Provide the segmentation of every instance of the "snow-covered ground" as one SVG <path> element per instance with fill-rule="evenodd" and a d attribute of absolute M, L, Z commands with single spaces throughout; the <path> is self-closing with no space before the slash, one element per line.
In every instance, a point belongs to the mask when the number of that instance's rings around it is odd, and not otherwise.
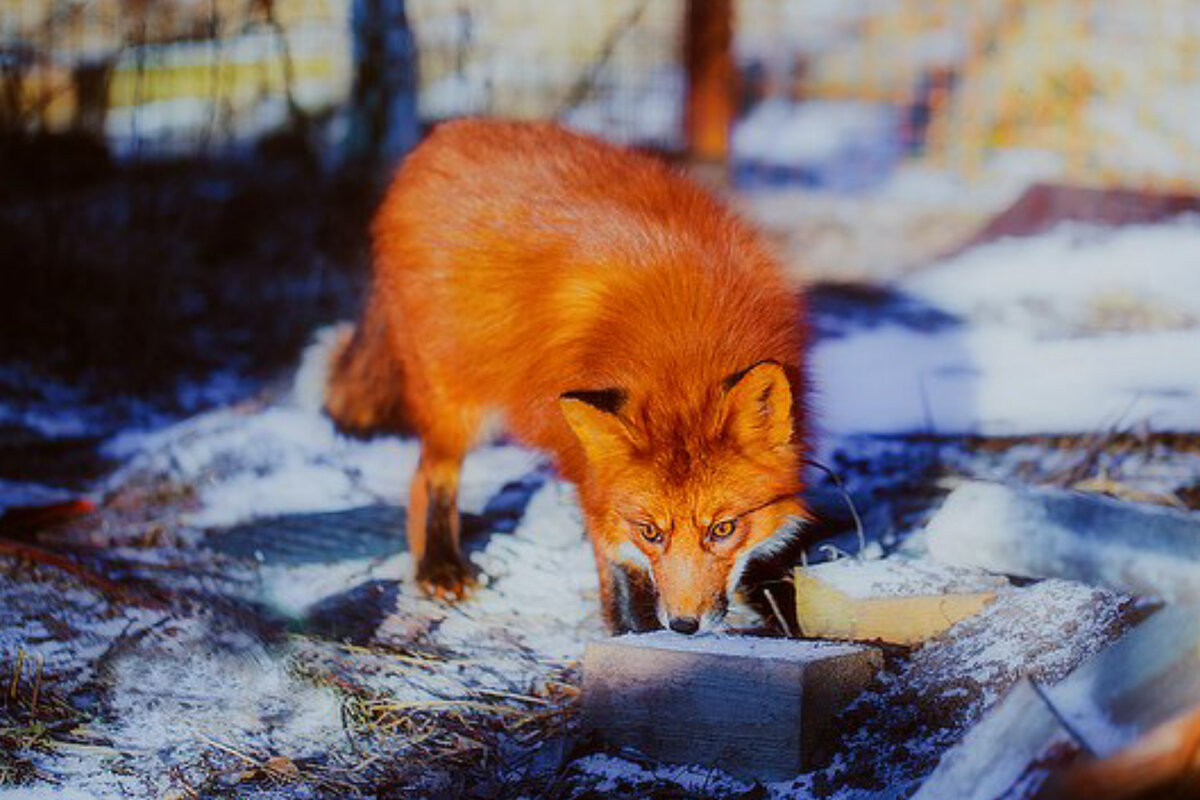
<path fill-rule="evenodd" d="M 908 433 L 1012 435 L 1091 432 L 1113 427 L 1173 431 L 1200 431 L 1200 219 L 1186 218 L 1171 224 L 1110 229 L 1065 225 L 1039 237 L 1004 240 L 980 247 L 899 280 L 895 289 L 917 303 L 953 318 L 953 322 L 926 331 L 892 323 L 847 331 L 817 346 L 812 359 L 819 420 L 826 430 L 839 433 Z"/>
<path fill-rule="evenodd" d="M 859 189 L 879 183 L 890 173 L 900 156 L 899 117 L 892 105 L 847 101 L 815 101 L 799 103 L 773 98 L 762 101 L 734 126 L 731 141 L 731 154 L 736 181 L 747 186 L 797 183 L 842 190 Z"/>
<path fill-rule="evenodd" d="M 67 796 L 157 796 L 188 787 L 292 798 L 396 782 L 417 792 L 453 794 L 462 761 L 424 769 L 419 741 L 433 708 L 469 709 L 479 752 L 490 753 L 489 791 L 516 793 L 558 778 L 562 796 L 661 790 L 719 797 L 752 789 L 709 768 L 660 765 L 596 747 L 577 749 L 569 697 L 585 641 L 601 635 L 595 572 L 572 489 L 549 474 L 544 457 L 511 444 L 489 445 L 467 458 L 460 507 L 492 532 L 467 540 L 468 555 L 483 577 L 475 595 L 454 607 L 424 599 L 412 587 L 394 506 L 403 505 L 418 445 L 394 437 L 362 442 L 339 436 L 302 390 L 284 390 L 236 405 L 220 407 L 157 430 L 128 431 L 109 440 L 104 452 L 124 465 L 91 493 L 102 509 L 97 526 L 66 534 L 71 544 L 93 547 L 84 563 L 171 596 L 167 605 L 128 603 L 44 567 L 0 576 L 0 663 L 11 669 L 14 654 L 44 670 L 47 689 L 88 710 L 68 741 L 20 754 Z M 1168 224 L 1109 230 L 1065 226 L 1044 235 L 982 246 L 899 279 L 883 289 L 895 301 L 856 309 L 814 307 L 819 335 L 811 357 L 822 457 L 840 468 L 863 507 L 868 532 L 897 557 L 924 559 L 919 535 L 892 516 L 878 522 L 880 479 L 925 482 L 911 503 L 927 514 L 944 473 L 996 478 L 1073 474 L 1082 456 L 1030 443 L 982 453 L 961 444 L 916 444 L 905 435 L 929 433 L 1040 434 L 1200 430 L 1200 220 L 1184 219 Z M 847 712 L 832 766 L 764 789 L 773 798 L 820 792 L 845 800 L 910 792 L 949 746 L 1025 672 L 1051 683 L 1122 630 L 1130 607 L 1127 599 L 1076 584 L 1050 580 L 1031 587 L 1007 587 L 984 614 L 888 668 L 877 686 Z M 1187 472 L 1149 447 L 1121 461 L 1084 461 L 1087 469 L 1153 491 L 1175 491 Z M 0 483 L 0 506 L 57 501 L 67 494 L 24 482 Z M 522 737 L 514 720 L 532 710 L 562 717 L 553 737 Z M 44 432 L 87 430 L 88 410 L 72 423 L 70 402 L 58 402 Z M 335 548 L 356 530 L 384 543 L 370 554 L 339 555 Z M 32 426 L 43 409 L 5 407 L 5 418 Z M 387 720 L 389 735 L 346 719 L 357 713 Z M 247 558 L 225 545 L 257 536 L 262 546 Z M 497 526 L 496 498 L 505 496 L 513 527 Z M 298 383 L 306 384 L 316 354 L 311 351 Z M 122 524 L 130 508 L 139 509 L 138 525 Z"/>
<path fill-rule="evenodd" d="M 969 176 L 925 162 L 905 161 L 867 191 L 835 192 L 804 186 L 783 186 L 733 194 L 731 201 L 777 244 L 787 269 L 801 281 L 890 281 L 901 275 L 921 268 L 970 239 L 991 218 L 1013 204 L 1032 183 L 1054 179 L 1062 170 L 1054 155 L 1032 152 L 1008 152 L 994 158 L 983 172 Z"/>

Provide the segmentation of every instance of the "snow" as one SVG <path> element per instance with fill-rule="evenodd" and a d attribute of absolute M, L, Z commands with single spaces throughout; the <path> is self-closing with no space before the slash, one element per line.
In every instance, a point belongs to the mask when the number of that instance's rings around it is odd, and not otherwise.
<path fill-rule="evenodd" d="M 787 639 L 717 634 L 686 636 L 663 630 L 642 634 L 626 635 L 613 640 L 632 647 L 645 647 L 662 650 L 798 662 L 805 662 L 850 655 L 862 651 L 860 647 L 826 642 L 802 641 Z"/>
<path fill-rule="evenodd" d="M 1170 223 L 1106 229 L 1069 222 L 1033 239 L 1008 239 L 974 249 L 914 275 L 903 282 L 903 289 L 913 296 L 969 320 L 983 324 L 1016 327 L 1044 338 L 1079 336 L 1094 331 L 1122 330 L 1121 323 L 1142 323 L 1153 329 L 1174 330 L 1200 327 L 1200 218 L 1190 215 Z M 1131 319 L 1111 318 L 1123 307 L 1139 314 Z"/>
<path fill-rule="evenodd" d="M 927 526 L 926 535 L 931 555 L 949 564 L 979 567 L 1033 578 L 1057 576 L 1086 581 L 1132 594 L 1161 597 L 1169 602 L 1186 603 L 1200 601 L 1196 588 L 1200 575 L 1200 514 L 1068 492 L 1034 492 L 996 483 L 970 482 L 956 488 Z"/>
<path fill-rule="evenodd" d="M 800 103 L 773 97 L 761 102 L 734 126 L 731 137 L 731 155 L 734 167 L 744 181 L 756 177 L 758 172 L 765 169 L 768 184 L 775 172 L 810 183 L 837 188 L 853 189 L 879 182 L 890 170 L 899 155 L 896 133 L 898 119 L 891 105 L 850 101 L 812 101 Z"/>
<path fill-rule="evenodd" d="M 752 785 L 732 778 L 719 770 L 697 766 L 671 766 L 651 764 L 640 764 L 630 760 L 605 754 L 593 754 L 580 759 L 571 764 L 571 770 L 576 776 L 590 779 L 588 789 L 602 796 L 612 794 L 648 796 L 647 786 L 665 782 L 673 789 L 706 797 L 732 797 L 751 791 Z"/>
<path fill-rule="evenodd" d="M 923 785 L 913 800 L 938 800 L 945 797 L 954 797 L 960 800 L 991 800 L 1007 796 L 1008 790 L 1021 779 L 1031 764 L 1048 753 L 1050 748 L 1074 747 L 1075 743 L 1039 697 L 1031 682 L 1022 680 L 953 748 L 942 757 L 935 772 Z"/>
<path fill-rule="evenodd" d="M 871 598 L 990 591 L 1007 586 L 1007 581 L 980 571 L 956 567 L 926 558 L 892 558 L 868 560 L 845 558 L 812 566 L 805 569 L 806 574 L 851 597 L 861 599 Z"/>
<path fill-rule="evenodd" d="M 891 326 L 820 344 L 811 356 L 817 423 L 828 432 L 843 434 L 865 433 L 881 435 L 919 433 L 1008 436 L 1053 433 L 1085 433 L 1143 423 L 1158 431 L 1196 431 L 1200 424 L 1200 331 L 1178 331 L 1133 335 L 1111 335 L 1055 341 L 1038 341 L 1026 333 L 998 328 L 927 333 Z"/>
<path fill-rule="evenodd" d="M 97 397 L 81 385 L 68 383 L 39 372 L 27 363 L 0 363 L 0 425 L 24 428 L 47 440 L 77 437 L 106 437 L 134 426 L 146 429 L 165 425 L 182 414 L 188 414 L 217 403 L 228 402 L 250 392 L 251 382 L 234 370 L 217 370 L 201 379 L 181 378 L 175 382 L 168 398 L 147 399 L 121 395 Z"/>
<path fill-rule="evenodd" d="M 1031 586 L 1004 592 L 977 616 L 963 621 L 955 630 L 951 642 L 944 647 L 929 648 L 920 658 L 930 669 L 936 665 L 967 678 L 980 693 L 981 708 L 993 705 L 1016 678 L 1026 674 L 1050 682 L 1058 681 L 1083 659 L 1097 651 L 1113 638 L 1113 630 L 1119 630 L 1125 600 L 1122 596 L 1071 581 L 1050 579 Z M 944 676 L 930 673 L 929 680 L 941 680 Z"/>
<path fill-rule="evenodd" d="M 194 756 L 208 745 L 202 737 L 224 739 L 224 743 L 235 747 L 253 741 L 256 746 L 270 745 L 293 754 L 293 758 L 321 754 L 342 731 L 339 702 L 332 691 L 298 681 L 288 673 L 286 663 L 272 659 L 264 649 L 244 645 L 235 653 L 196 651 L 196 643 L 211 639 L 211 632 L 200 630 L 188 636 L 177 633 L 149 652 L 134 654 L 114 665 L 113 717 L 120 721 L 111 735 L 119 747 L 156 753 L 167 759 L 180 760 Z M 196 736 L 180 737 L 180 722 L 184 720 Z M 190 745 L 196 752 L 179 752 Z"/>
<path fill-rule="evenodd" d="M 337 436 L 327 419 L 295 408 L 273 407 L 251 414 L 222 409 L 154 435 L 124 438 L 115 449 L 145 448 L 114 483 L 140 471 L 166 471 L 176 481 L 197 486 L 198 509 L 184 516 L 189 525 L 221 528 L 279 514 L 347 509 L 382 501 L 403 502 L 417 457 L 417 443 L 392 438 L 363 442 Z M 512 535 L 492 535 L 482 549 L 468 552 L 488 583 L 439 624 L 438 641 L 449 647 L 478 648 L 482 630 L 512 629 L 505 639 L 524 639 L 535 651 L 564 659 L 578 656 L 582 647 L 579 628 L 597 625 L 595 568 L 572 487 L 551 479 L 533 494 L 522 522 Z M 261 565 L 254 598 L 290 618 L 302 618 L 316 603 L 372 579 L 402 580 L 404 605 L 444 615 L 437 605 L 423 599 L 409 581 L 411 562 L 407 552 L 383 559 L 360 559 L 304 565 Z M 540 456 L 513 446 L 484 447 L 467 458 L 460 486 L 460 507 L 478 513 L 505 484 L 539 469 Z"/>
<path fill-rule="evenodd" d="M 302 619 L 317 603 L 368 581 L 380 579 L 393 579 L 411 574 L 411 557 L 405 553 L 390 558 L 380 559 L 356 559 L 327 563 L 281 566 L 265 564 L 258 571 L 259 585 L 255 598 L 275 611 L 291 619 Z"/>
<path fill-rule="evenodd" d="M 981 246 L 898 282 L 899 292 L 962 321 L 932 332 L 891 324 L 862 329 L 821 342 L 811 355 L 818 423 L 831 433 L 915 433 L 1007 435 L 1090 432 L 1110 427 L 1140 424 L 1162 431 L 1200 431 L 1200 221 L 1190 218 L 1173 224 L 1102 230 L 1067 224 L 1045 235 Z"/>
<path fill-rule="evenodd" d="M 403 502 L 420 453 L 417 441 L 383 437 L 365 443 L 338 435 L 328 419 L 289 402 L 252 413 L 227 408 L 216 410 L 158 432 L 125 434 L 116 438 L 106 448 L 106 454 L 117 458 L 131 457 L 129 463 L 110 483 L 116 486 L 136 471 L 164 471 L 196 485 L 201 508 L 186 518 L 195 527 L 227 526 L 257 518 L 299 512 L 339 510 L 380 502 Z M 478 512 L 505 483 L 537 468 L 539 456 L 514 446 L 494 446 L 477 451 L 466 459 L 460 487 L 460 508 Z"/>
<path fill-rule="evenodd" d="M 161 615 L 104 620 L 90 593 L 73 600 L 51 588 L 34 596 L 23 590 L 0 598 L 0 650 L 10 651 L 44 635 L 37 609 L 52 607 L 95 623 L 69 648 L 50 639 L 38 646 L 49 667 L 81 684 L 90 674 L 72 673 L 73 665 L 93 663 L 132 629 L 136 647 L 122 646 L 109 666 L 111 714 L 98 730 L 140 778 L 120 774 L 95 757 L 60 754 L 39 757 L 38 765 L 91 796 L 162 793 L 172 764 L 196 771 L 214 742 L 255 754 L 342 758 L 348 747 L 340 719 L 340 701 L 320 683 L 297 678 L 296 668 L 354 678 L 355 685 L 400 703 L 480 696 L 480 691 L 528 692 L 580 655 L 585 642 L 601 635 L 595 569 L 572 486 L 546 478 L 530 499 L 514 533 L 493 533 L 467 551 L 485 578 L 473 596 L 452 607 L 423 598 L 411 583 L 408 555 L 301 566 L 261 563 L 245 598 L 273 606 L 294 619 L 303 619 L 317 603 L 373 580 L 396 586 L 395 607 L 380 620 L 370 640 L 384 647 L 452 654 L 437 668 L 402 671 L 386 654 L 349 651 L 324 640 L 299 636 L 270 647 L 237 630 L 223 630 L 205 617 L 160 624 Z M 192 526 L 217 528 L 299 510 L 327 511 L 401 500 L 416 459 L 416 443 L 389 437 L 365 442 L 340 437 L 315 409 L 299 378 L 295 392 L 277 400 L 219 409 L 153 433 L 131 433 L 112 441 L 107 451 L 129 462 L 108 484 L 111 489 L 150 473 L 196 490 L 185 520 Z M 952 639 L 925 647 L 901 677 L 891 677 L 875 701 L 887 707 L 958 708 L 953 724 L 909 736 L 916 756 L 894 769 L 898 785 L 914 784 L 928 764 L 1026 668 L 1045 676 L 1059 675 L 1103 641 L 1115 623 L 1117 600 L 1085 587 L 1055 581 L 1003 593 L 991 608 L 955 629 Z M 575 787 L 642 788 L 661 785 L 719 797 L 745 788 L 715 769 L 656 766 L 601 752 L 570 762 L 566 772 Z M 542 457 L 510 445 L 484 446 L 469 458 L 463 484 L 465 508 L 479 510 L 506 482 L 544 473 Z M 846 646 L 723 637 L 680 637 L 664 633 L 645 638 L 648 645 L 668 647 L 723 648 L 757 657 L 838 651 Z M 812 790 L 814 782 L 845 783 L 835 768 L 765 787 L 769 797 L 785 797 Z M 884 760 L 896 732 L 877 721 L 850 750 Z M 316 367 L 307 361 L 300 372 L 310 377 Z M 1061 619 L 1071 619 L 1071 630 L 1058 630 Z M 838 797 L 867 796 L 847 788 Z M 900 689 L 913 686 L 918 702 Z M 319 347 L 308 358 L 324 358 Z"/>
<path fill-rule="evenodd" d="M 85 791 L 69 787 L 49 786 L 40 786 L 36 789 L 24 788 L 8 788 L 0 787 L 0 800 L 97 800 L 97 796 Z"/>
<path fill-rule="evenodd" d="M 520 524 L 512 536 L 492 535 L 482 551 L 470 553 L 470 559 L 487 576 L 488 586 L 457 607 L 461 613 L 448 616 L 438 628 L 439 639 L 454 648 L 478 647 L 485 636 L 498 636 L 501 641 L 521 642 L 532 651 L 552 659 L 572 659 L 580 657 L 586 636 L 599 632 L 598 583 L 592 550 L 585 540 L 582 520 L 572 487 L 553 480 L 543 485 L 531 498 Z"/>
<path fill-rule="evenodd" d="M 44 485 L 36 482 L 20 481 L 14 481 L 0 478 L 0 516 L 4 513 L 6 509 L 13 507 L 46 505 L 71 500 L 76 494 L 64 489 Z"/>
<path fill-rule="evenodd" d="M 562 114 L 561 121 L 568 126 L 624 144 L 643 145 L 651 144 L 666 148 L 679 148 L 681 144 L 684 75 L 680 69 L 665 69 L 649 76 L 643 86 L 620 84 L 595 92 L 601 95 L 572 107 Z"/>
<path fill-rule="evenodd" d="M 547 476 L 545 457 L 509 444 L 480 447 L 465 463 L 459 505 L 478 514 L 506 483 L 537 477 L 539 484 L 513 533 L 493 532 L 467 547 L 483 583 L 467 601 L 451 606 L 425 599 L 412 584 L 407 553 L 322 564 L 238 564 L 255 577 L 223 600 L 250 600 L 302 625 L 317 605 L 373 581 L 394 591 L 369 637 L 373 646 L 449 654 L 444 665 L 404 673 L 383 653 L 356 652 L 316 637 L 296 636 L 270 643 L 216 624 L 216 614 L 169 620 L 160 611 L 113 612 L 92 592 L 0 579 L 0 651 L 41 655 L 58 685 L 73 689 L 95 679 L 91 665 L 105 660 L 112 714 L 96 724 L 134 773 L 122 775 L 99 757 L 61 753 L 39 757 L 38 765 L 65 779 L 65 797 L 162 792 L 132 774 L 166 776 L 171 765 L 192 769 L 215 741 L 257 753 L 340 755 L 346 746 L 338 699 L 322 684 L 297 678 L 296 667 L 351 670 L 359 686 L 405 701 L 477 696 L 481 690 L 528 692 L 580 655 L 585 642 L 601 635 L 596 574 L 573 487 Z M 949 324 L 923 328 L 895 320 L 842 320 L 811 353 L 819 423 L 870 470 L 903 470 L 919 453 L 907 442 L 890 451 L 857 448 L 860 434 L 1092 432 L 1113 425 L 1200 430 L 1200 220 L 1184 219 L 1171 224 L 1106 231 L 1072 225 L 1035 237 L 980 246 L 896 282 L 895 289 L 913 302 L 950 316 Z M 768 796 L 784 797 L 828 786 L 842 799 L 873 794 L 847 785 L 846 775 L 864 772 L 899 790 L 913 789 L 942 753 L 1025 673 L 1052 683 L 1120 632 L 1128 600 L 1121 596 L 1053 579 L 1030 587 L 999 587 L 997 602 L 884 672 L 879 685 L 846 715 L 845 747 L 829 770 L 765 787 Z M 418 456 L 418 443 L 389 436 L 365 442 L 341 437 L 318 411 L 324 361 L 339 329 L 332 329 L 306 355 L 291 394 L 220 408 L 159 430 L 128 432 L 109 441 L 104 452 L 126 464 L 97 493 L 133 484 L 149 475 L 191 490 L 180 518 L 193 542 L 216 530 L 284 515 L 403 503 Z M 659 784 L 714 797 L 748 789 L 713 769 L 656 766 L 619 754 L 598 753 L 572 761 L 566 770 L 575 787 L 632 792 Z M 836 563 L 814 568 L 848 594 L 976 590 L 983 579 L 918 559 Z M 793 657 L 816 646 L 786 641 L 659 634 L 636 640 L 653 647 L 714 649 L 760 657 Z M 59 403 L 3 406 L 0 418 L 29 424 L 35 405 L 59 414 L 43 431 L 59 435 L 105 429 L 84 398 L 63 388 Z M 952 184 L 910 176 L 890 185 L 895 197 L 938 208 L 954 190 Z M 0 505 L 61 499 L 61 491 L 24 481 L 0 482 Z M 1050 470 L 1055 456 L 1042 450 L 1014 448 L 994 458 L 996 471 L 1011 477 L 1029 459 Z M 984 470 L 991 455 L 942 449 L 949 469 Z M 1158 482 L 1154 451 L 1131 455 L 1127 471 Z M 73 622 L 69 637 L 54 627 L 61 617 Z"/>

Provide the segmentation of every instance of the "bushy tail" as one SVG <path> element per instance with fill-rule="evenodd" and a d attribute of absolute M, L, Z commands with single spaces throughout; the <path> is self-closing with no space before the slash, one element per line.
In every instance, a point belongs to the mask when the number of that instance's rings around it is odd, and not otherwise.
<path fill-rule="evenodd" d="M 304 356 L 295 381 L 294 397 L 302 407 L 324 411 L 343 433 L 363 437 L 385 433 L 406 433 L 412 431 L 406 420 L 402 395 L 403 369 L 392 352 L 385 315 L 373 297 L 357 326 L 344 323 L 320 330 Z"/>

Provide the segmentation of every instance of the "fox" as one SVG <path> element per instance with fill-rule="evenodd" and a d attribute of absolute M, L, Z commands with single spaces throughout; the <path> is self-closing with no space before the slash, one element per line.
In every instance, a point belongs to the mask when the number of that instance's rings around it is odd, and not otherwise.
<path fill-rule="evenodd" d="M 598 572 L 602 618 L 612 634 L 667 628 L 689 635 L 720 627 L 749 560 L 788 544 L 810 515 L 800 496 L 806 444 L 805 309 L 758 233 L 697 183 L 663 160 L 549 123 L 464 119 L 440 124 L 406 157 L 392 178 L 371 224 L 372 275 L 362 316 L 335 346 L 324 391 L 324 410 L 341 429 L 354 433 L 401 432 L 419 438 L 420 458 L 411 483 L 405 531 L 418 585 L 427 595 L 453 603 L 467 596 L 477 581 L 461 550 L 457 492 L 464 456 L 496 431 L 548 455 L 561 478 L 575 485 Z"/>

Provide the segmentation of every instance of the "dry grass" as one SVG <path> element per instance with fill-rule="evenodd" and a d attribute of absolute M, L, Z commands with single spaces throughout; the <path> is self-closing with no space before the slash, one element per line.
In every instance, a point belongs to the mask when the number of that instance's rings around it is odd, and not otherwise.
<path fill-rule="evenodd" d="M 319 771 L 299 765 L 294 779 L 312 781 L 315 786 L 340 783 L 362 792 L 381 787 L 415 787 L 435 773 L 452 773 L 463 780 L 468 776 L 493 777 L 506 747 L 533 748 L 549 739 L 570 734 L 574 728 L 579 687 L 578 664 L 547 665 L 549 675 L 534 692 L 480 689 L 464 684 L 459 687 L 459 696 L 407 699 L 359 684 L 353 670 L 341 670 L 309 660 L 295 659 L 288 665 L 292 674 L 311 684 L 333 690 L 341 700 L 343 725 L 351 756 L 326 763 Z M 412 673 L 414 677 L 445 676 L 477 662 L 451 654 L 405 651 L 345 644 L 338 646 L 344 654 L 381 660 L 391 673 Z M 279 776 L 271 774 L 261 753 L 255 767 L 263 777 L 278 780 Z"/>
<path fill-rule="evenodd" d="M 342 797 L 373 795 L 383 790 L 415 791 L 420 795 L 433 775 L 453 775 L 456 780 L 489 779 L 503 762 L 502 749 L 505 744 L 530 747 L 571 730 L 578 690 L 569 669 L 544 682 L 542 691 L 535 693 L 464 689 L 462 698 L 407 700 L 358 684 L 352 669 L 341 673 L 313 660 L 294 658 L 289 664 L 290 673 L 305 682 L 334 691 L 341 703 L 343 725 L 348 748 L 334 749 L 318 759 L 273 752 L 200 734 L 207 751 L 187 764 L 171 769 L 169 797 L 184 799 L 241 792 L 250 787 L 275 788 L 292 786 L 321 796 Z M 384 659 L 390 669 L 403 673 L 446 673 L 466 660 L 441 655 L 390 652 L 386 649 L 340 645 L 342 655 Z"/>
<path fill-rule="evenodd" d="M 4 676 L 0 701 L 0 786 L 25 783 L 49 777 L 40 773 L 29 757 L 36 752 L 49 752 L 79 743 L 81 716 L 61 697 L 46 677 L 42 658 L 19 649 L 14 657 L 0 659 L 0 675 Z"/>

